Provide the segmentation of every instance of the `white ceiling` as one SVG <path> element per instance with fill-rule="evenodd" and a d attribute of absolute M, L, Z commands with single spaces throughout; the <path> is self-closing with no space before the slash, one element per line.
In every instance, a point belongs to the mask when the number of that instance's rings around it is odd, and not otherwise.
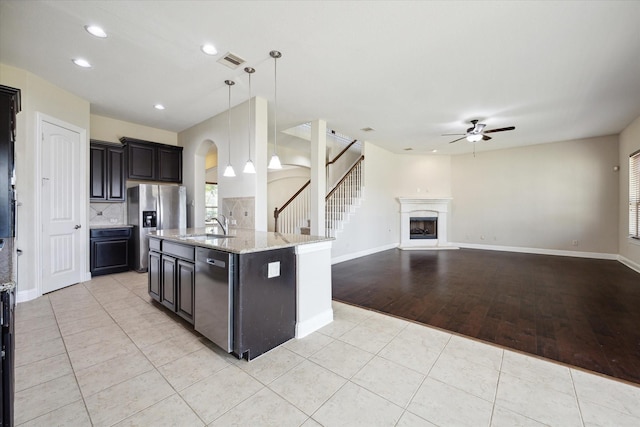
<path fill-rule="evenodd" d="M 640 1 L 523 1 L 503 2 L 481 1 L 340 1 L 26 1 L 0 0 L 0 62 L 31 72 L 91 102 L 91 113 L 178 132 L 226 110 L 228 100 L 225 79 L 235 79 L 231 104 L 236 105 L 248 98 L 247 77 L 242 68 L 231 70 L 216 61 L 229 50 L 257 69 L 252 78 L 253 94 L 267 98 L 272 108 L 274 68 L 268 51 L 279 50 L 284 55 L 278 62 L 278 128 L 282 130 L 318 118 L 325 119 L 331 129 L 361 140 L 368 140 L 399 154 L 410 146 L 416 154 L 438 149 L 441 154 L 469 153 L 474 145 L 463 140 L 451 145 L 443 133 L 464 132 L 470 119 L 481 119 L 488 129 L 516 125 L 516 131 L 492 134 L 493 140 L 477 144 L 478 151 L 620 133 L 640 112 Z M 97 40 L 83 30 L 86 24 L 99 24 L 110 37 Z M 199 51 L 204 42 L 214 43 L 220 53 L 213 58 Z M 79 69 L 70 59 L 83 56 L 93 64 L 92 69 Z M 151 107 L 162 102 L 167 109 L 159 112 Z M 363 127 L 374 127 L 375 132 L 361 132 Z"/>

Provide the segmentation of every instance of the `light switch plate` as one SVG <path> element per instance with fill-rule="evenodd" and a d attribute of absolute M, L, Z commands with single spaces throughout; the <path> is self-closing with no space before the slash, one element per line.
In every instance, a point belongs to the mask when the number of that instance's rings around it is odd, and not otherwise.
<path fill-rule="evenodd" d="M 276 262 L 272 262 L 268 264 L 268 278 L 271 278 L 280 276 L 280 263 L 281 262 L 277 261 Z"/>

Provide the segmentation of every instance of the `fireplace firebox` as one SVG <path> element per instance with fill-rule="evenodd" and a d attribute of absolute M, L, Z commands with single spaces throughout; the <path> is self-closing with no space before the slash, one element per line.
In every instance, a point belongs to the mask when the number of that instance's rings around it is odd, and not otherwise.
<path fill-rule="evenodd" d="M 437 239 L 437 229 L 438 229 L 437 225 L 438 217 L 410 217 L 409 222 L 409 235 L 410 239 Z"/>

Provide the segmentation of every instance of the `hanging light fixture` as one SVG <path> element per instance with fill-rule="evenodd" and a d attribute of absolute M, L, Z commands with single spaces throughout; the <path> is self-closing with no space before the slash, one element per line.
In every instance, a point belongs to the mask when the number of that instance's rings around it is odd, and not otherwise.
<path fill-rule="evenodd" d="M 225 80 L 225 82 L 228 86 L 228 100 L 229 98 L 228 107 L 228 163 L 225 169 L 223 176 L 228 177 L 235 177 L 236 175 L 234 170 L 231 164 L 231 158 L 230 154 L 231 146 L 231 139 L 230 135 L 231 119 L 230 113 L 231 107 L 231 86 L 235 84 L 235 82 L 231 80 Z"/>
<path fill-rule="evenodd" d="M 243 172 L 249 174 L 255 174 L 256 172 L 255 167 L 251 159 L 251 133 L 252 121 L 251 92 L 251 74 L 255 72 L 255 69 L 251 67 L 245 67 L 244 71 L 248 73 L 249 83 L 249 99 L 248 104 L 249 112 L 249 116 L 248 143 L 249 157 L 245 165 Z"/>
<path fill-rule="evenodd" d="M 483 139 L 483 134 L 481 133 L 471 133 L 473 134 L 468 134 L 466 137 L 467 141 L 472 142 L 477 142 Z"/>
<path fill-rule="evenodd" d="M 277 59 L 282 56 L 281 52 L 274 50 L 270 52 L 270 56 L 274 59 L 274 151 L 269 163 L 268 168 L 271 169 L 283 169 L 279 158 L 277 154 Z"/>

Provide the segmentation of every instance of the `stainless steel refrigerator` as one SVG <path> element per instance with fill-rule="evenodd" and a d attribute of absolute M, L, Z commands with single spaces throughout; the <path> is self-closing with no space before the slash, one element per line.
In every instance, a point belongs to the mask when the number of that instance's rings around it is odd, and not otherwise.
<path fill-rule="evenodd" d="M 186 201 L 186 187 L 173 185 L 141 184 L 127 189 L 128 213 L 128 223 L 133 226 L 133 261 L 132 266 L 136 271 L 143 272 L 148 270 L 148 233 L 158 230 L 179 229 L 186 229 L 186 218 L 187 214 Z"/>

